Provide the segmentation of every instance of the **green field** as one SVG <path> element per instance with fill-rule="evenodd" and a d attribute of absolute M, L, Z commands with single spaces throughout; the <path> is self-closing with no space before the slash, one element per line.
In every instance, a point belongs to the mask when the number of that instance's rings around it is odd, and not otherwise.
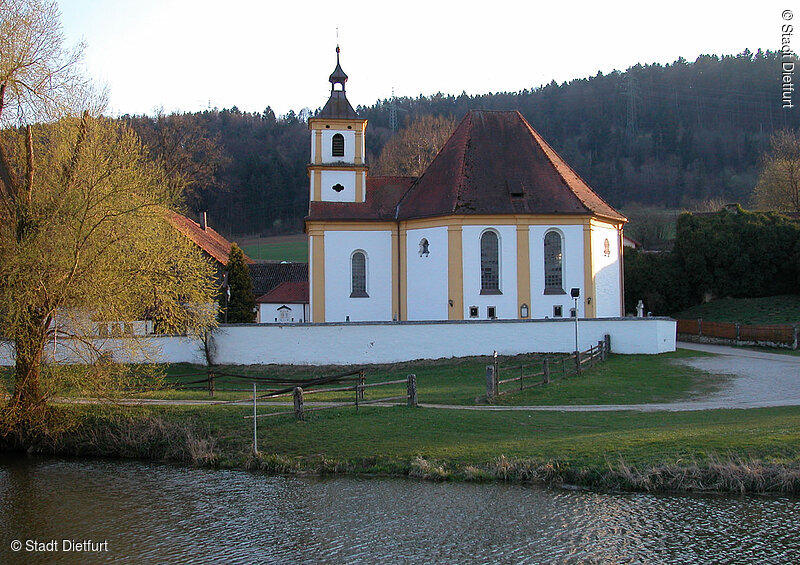
<path fill-rule="evenodd" d="M 308 245 L 306 241 L 303 241 L 284 241 L 243 244 L 242 249 L 251 259 L 262 261 L 275 261 L 308 262 Z"/>
<path fill-rule="evenodd" d="M 698 305 L 673 315 L 674 319 L 692 319 L 701 318 L 708 321 L 719 322 L 736 322 L 753 325 L 786 324 L 800 323 L 800 295 L 782 295 L 778 296 L 755 298 L 725 298 Z"/>

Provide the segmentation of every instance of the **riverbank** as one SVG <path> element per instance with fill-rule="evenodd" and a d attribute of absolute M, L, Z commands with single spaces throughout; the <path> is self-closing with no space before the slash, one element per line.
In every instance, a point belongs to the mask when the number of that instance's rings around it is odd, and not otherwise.
<path fill-rule="evenodd" d="M 295 421 L 290 415 L 259 419 L 259 455 L 252 454 L 252 429 L 245 407 L 119 407 L 73 406 L 54 409 L 54 425 L 46 432 L 17 444 L 7 438 L 3 449 L 22 449 L 37 454 L 134 458 L 281 474 L 334 474 L 395 476 L 452 481 L 505 481 L 577 486 L 611 491 L 680 492 L 800 493 L 800 407 L 672 413 L 639 413 L 635 412 L 577 413 L 543 412 L 538 413 L 455 411 L 400 407 L 343 408 L 310 413 L 306 421 Z"/>

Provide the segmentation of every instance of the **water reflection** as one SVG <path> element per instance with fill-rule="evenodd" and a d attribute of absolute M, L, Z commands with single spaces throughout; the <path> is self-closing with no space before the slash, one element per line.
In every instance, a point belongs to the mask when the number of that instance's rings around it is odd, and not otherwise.
<path fill-rule="evenodd" d="M 133 462 L 8 458 L 0 460 L 0 563 L 103 563 L 107 562 L 194 563 L 520 563 L 800 563 L 800 499 L 715 496 L 664 496 L 590 493 L 507 485 L 441 484 L 389 479 L 267 477 L 235 471 L 215 471 Z M 10 552 L 10 540 L 108 539 L 109 553 L 99 554 Z"/>

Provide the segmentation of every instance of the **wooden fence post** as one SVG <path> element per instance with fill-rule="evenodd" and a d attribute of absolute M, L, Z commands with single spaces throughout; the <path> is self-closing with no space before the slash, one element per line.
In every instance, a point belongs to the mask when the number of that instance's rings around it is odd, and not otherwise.
<path fill-rule="evenodd" d="M 524 365 L 521 365 L 520 368 L 520 372 L 519 385 L 520 391 L 523 390 L 524 367 Z"/>
<path fill-rule="evenodd" d="M 605 344 L 605 351 L 606 357 L 611 351 L 611 338 L 610 334 L 605 334 L 604 338 Z"/>
<path fill-rule="evenodd" d="M 740 325 L 737 321 L 735 324 L 736 336 L 736 340 L 737 342 L 740 341 Z"/>
<path fill-rule="evenodd" d="M 700 318 L 698 318 L 698 336 L 702 336 L 702 319 Z"/>
<path fill-rule="evenodd" d="M 212 399 L 213 398 L 215 393 L 215 385 L 214 378 L 215 380 L 214 373 L 209 371 L 208 376 L 208 389 L 209 395 Z"/>
<path fill-rule="evenodd" d="M 363 370 L 359 372 L 358 391 L 359 389 L 358 399 L 360 400 L 364 400 L 364 391 L 365 377 L 365 373 Z"/>
<path fill-rule="evenodd" d="M 257 438 L 257 401 L 256 384 L 257 383 L 253 382 L 253 451 L 254 455 L 258 455 Z"/>
<path fill-rule="evenodd" d="M 597 349 L 596 356 L 599 360 L 601 363 L 604 359 L 604 341 L 600 340 L 597 345 Z"/>
<path fill-rule="evenodd" d="M 543 383 L 545 384 L 549 384 L 550 380 L 550 375 L 549 360 L 546 356 L 543 360 L 542 364 L 543 370 Z"/>
<path fill-rule="evenodd" d="M 576 374 L 581 374 L 581 354 L 580 350 L 575 352 L 576 370 Z"/>
<path fill-rule="evenodd" d="M 793 328 L 793 342 L 792 349 L 797 350 L 798 348 L 798 335 L 799 331 L 798 330 L 800 326 L 795 325 Z"/>
<path fill-rule="evenodd" d="M 293 392 L 294 410 L 296 419 L 300 420 L 304 420 L 304 408 L 303 389 L 300 387 L 294 387 Z"/>
<path fill-rule="evenodd" d="M 496 394 L 497 390 L 496 389 L 495 368 L 494 365 L 486 365 L 486 389 L 487 401 L 492 402 Z"/>
<path fill-rule="evenodd" d="M 407 377 L 407 383 L 408 405 L 410 407 L 417 407 L 417 397 L 416 374 L 409 374 Z"/>

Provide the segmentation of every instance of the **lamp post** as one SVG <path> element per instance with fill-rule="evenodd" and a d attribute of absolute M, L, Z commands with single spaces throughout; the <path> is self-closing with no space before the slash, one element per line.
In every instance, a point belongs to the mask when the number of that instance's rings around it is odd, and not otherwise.
<path fill-rule="evenodd" d="M 578 319 L 578 299 L 580 296 L 580 289 L 576 287 L 577 288 L 572 288 L 570 292 L 571 296 L 574 300 L 575 329 L 575 347 L 576 357 L 579 353 L 579 342 Z"/>

